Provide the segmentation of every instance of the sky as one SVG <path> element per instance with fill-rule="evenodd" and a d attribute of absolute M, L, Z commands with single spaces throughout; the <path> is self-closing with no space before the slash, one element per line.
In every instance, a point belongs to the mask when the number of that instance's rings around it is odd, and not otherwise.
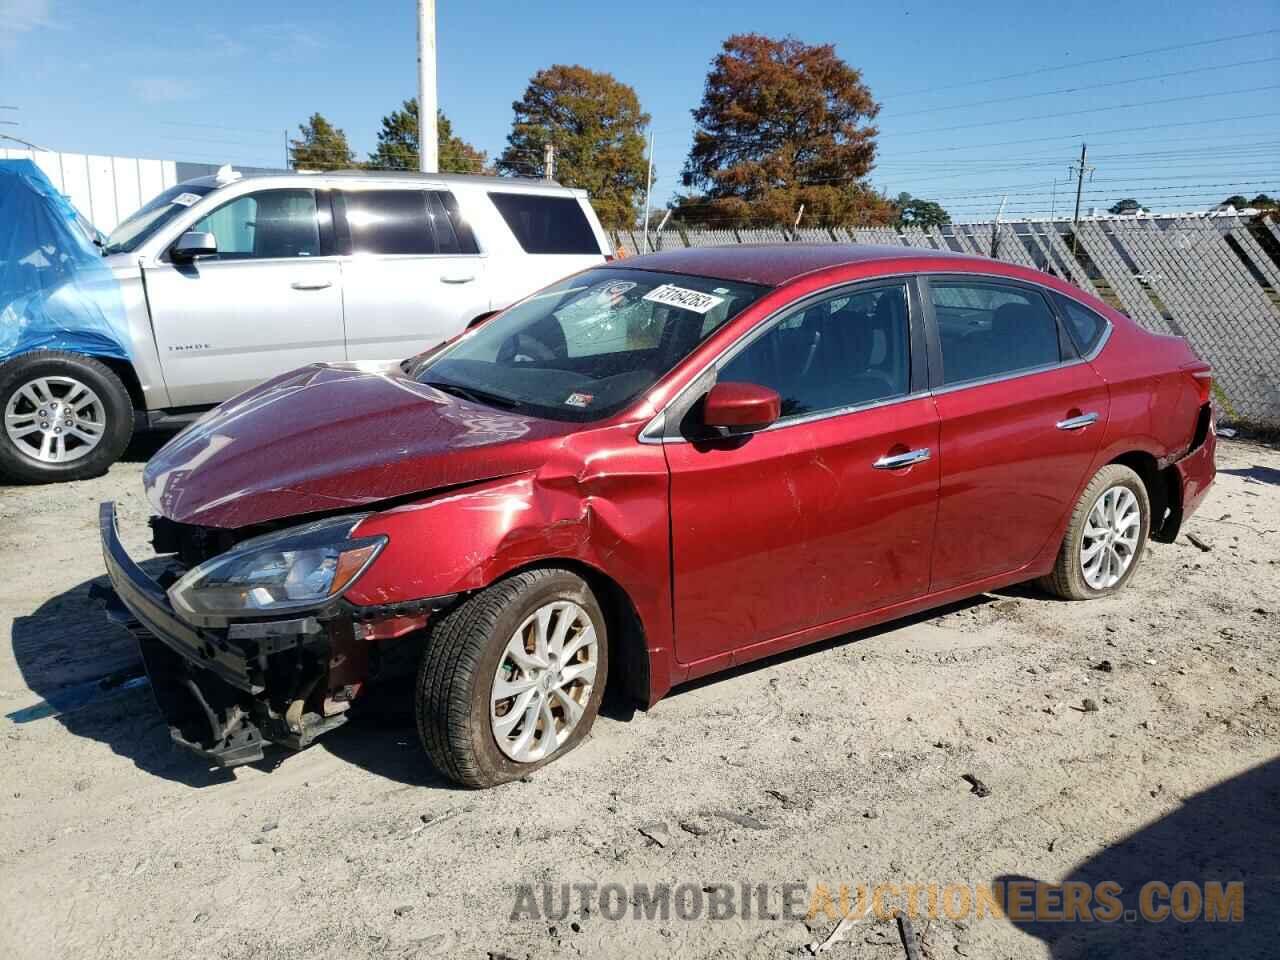
<path fill-rule="evenodd" d="M 514 3 L 437 0 L 439 98 L 457 133 L 493 156 L 502 151 L 517 101 L 534 71 L 559 62 L 608 72 L 636 89 L 655 133 L 655 206 L 676 193 L 709 63 L 729 34 L 749 31 L 835 45 L 838 55 L 858 69 L 881 107 L 874 187 L 939 200 L 957 221 L 992 218 L 1004 202 L 1005 219 L 1067 211 L 1074 199 L 1070 167 L 1087 141 L 1092 180 L 1085 183 L 1084 210 L 1133 196 L 1154 210 L 1200 209 L 1230 194 L 1280 193 L 1280 6 L 1275 0 L 1029 3 L 816 2 L 787 0 Z M 416 3 L 412 0 L 194 3 L 182 5 L 72 0 L 0 0 L 0 108 L 0 132 L 55 150 L 267 166 L 283 165 L 286 134 L 317 110 L 345 131 L 360 157 L 373 148 L 381 116 L 416 94 Z"/>

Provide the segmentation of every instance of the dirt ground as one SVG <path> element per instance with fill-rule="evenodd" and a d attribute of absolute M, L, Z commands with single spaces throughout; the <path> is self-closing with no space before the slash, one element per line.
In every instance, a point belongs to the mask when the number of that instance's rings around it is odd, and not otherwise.
<path fill-rule="evenodd" d="M 582 749 L 524 781 L 481 793 L 453 789 L 428 766 L 409 723 L 387 715 L 359 718 L 300 754 L 272 754 L 263 765 L 214 774 L 171 745 L 126 633 L 108 624 L 86 593 L 103 568 L 96 536 L 96 503 L 120 500 L 126 541 L 145 556 L 147 507 L 139 486 L 145 443 L 106 477 L 74 485 L 0 489 L 0 899 L 0 955 L 17 958 L 174 957 L 265 958 L 807 956 L 837 925 L 832 917 L 686 916 L 610 919 L 592 892 L 574 891 L 567 915 L 559 910 L 560 884 L 685 884 L 686 903 L 719 884 L 765 886 L 769 910 L 781 915 L 784 884 L 801 884 L 800 915 L 821 884 L 988 884 L 999 878 L 1118 880 L 1128 892 L 1147 880 L 1245 880 L 1244 923 L 1035 924 L 1000 918 L 916 918 L 922 957 L 1276 956 L 1280 914 L 1280 451 L 1261 444 L 1222 442 L 1217 486 L 1185 530 L 1208 544 L 1152 545 L 1131 587 L 1108 601 L 1068 604 L 1019 587 L 682 688 L 649 712 L 603 717 Z M 907 957 L 895 923 L 868 918 L 828 951 L 833 958 Z M 985 783 L 990 795 L 973 793 L 966 773 Z M 535 892 L 518 910 L 522 883 Z M 542 883 L 554 894 L 544 917 Z"/>

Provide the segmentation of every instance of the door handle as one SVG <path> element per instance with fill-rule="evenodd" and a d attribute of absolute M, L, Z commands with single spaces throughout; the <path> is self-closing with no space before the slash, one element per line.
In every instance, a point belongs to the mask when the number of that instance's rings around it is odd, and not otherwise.
<path fill-rule="evenodd" d="M 1097 412 L 1091 412 L 1068 418 L 1057 422 L 1055 427 L 1060 430 L 1075 430 L 1082 429 L 1092 424 L 1098 420 L 1099 416 Z"/>
<path fill-rule="evenodd" d="M 292 289 L 303 291 L 310 290 L 320 290 L 328 288 L 333 285 L 331 281 L 296 281 L 291 284 Z"/>
<path fill-rule="evenodd" d="M 929 448 L 920 448 L 900 454 L 882 456 L 873 463 L 873 467 L 877 469 L 900 469 L 929 460 L 932 453 Z"/>
<path fill-rule="evenodd" d="M 441 282 L 449 284 L 462 284 L 470 282 L 475 279 L 475 275 L 464 275 L 458 274 L 456 275 L 441 275 Z"/>

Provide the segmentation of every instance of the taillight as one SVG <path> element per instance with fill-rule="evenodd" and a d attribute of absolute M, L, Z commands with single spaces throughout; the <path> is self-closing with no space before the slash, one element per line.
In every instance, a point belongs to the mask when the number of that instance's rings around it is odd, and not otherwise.
<path fill-rule="evenodd" d="M 606 262 L 612 262 L 615 260 L 615 256 L 613 254 L 607 253 L 603 255 Z"/>
<path fill-rule="evenodd" d="M 1196 380 L 1199 391 L 1199 397 L 1201 405 L 1212 402 L 1212 370 L 1207 368 L 1206 369 L 1193 371 L 1192 376 Z"/>

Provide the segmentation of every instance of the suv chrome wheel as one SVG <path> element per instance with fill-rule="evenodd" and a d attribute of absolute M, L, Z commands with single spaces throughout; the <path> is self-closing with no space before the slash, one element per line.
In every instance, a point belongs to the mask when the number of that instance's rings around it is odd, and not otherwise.
<path fill-rule="evenodd" d="M 531 763 L 551 755 L 567 740 L 585 712 L 595 681 L 598 659 L 598 643 L 594 626 L 586 611 L 574 602 L 562 600 L 545 604 L 528 616 L 508 641 L 494 677 L 490 695 L 490 721 L 494 738 L 504 755 L 517 762 Z"/>
<path fill-rule="evenodd" d="M 84 457 L 98 446 L 106 431 L 106 412 L 101 399 L 91 388 L 74 378 L 66 376 L 47 376 L 31 380 L 13 393 L 5 409 L 4 423 L 7 436 L 24 455 L 43 463 L 67 463 Z"/>
<path fill-rule="evenodd" d="M 1096 590 L 1107 589 L 1121 580 L 1132 564 L 1137 552 L 1141 530 L 1141 514 L 1137 498 L 1128 487 L 1116 485 L 1109 488 L 1097 499 L 1088 516 L 1081 539 L 1080 558 L 1081 571 L 1088 586 Z"/>

